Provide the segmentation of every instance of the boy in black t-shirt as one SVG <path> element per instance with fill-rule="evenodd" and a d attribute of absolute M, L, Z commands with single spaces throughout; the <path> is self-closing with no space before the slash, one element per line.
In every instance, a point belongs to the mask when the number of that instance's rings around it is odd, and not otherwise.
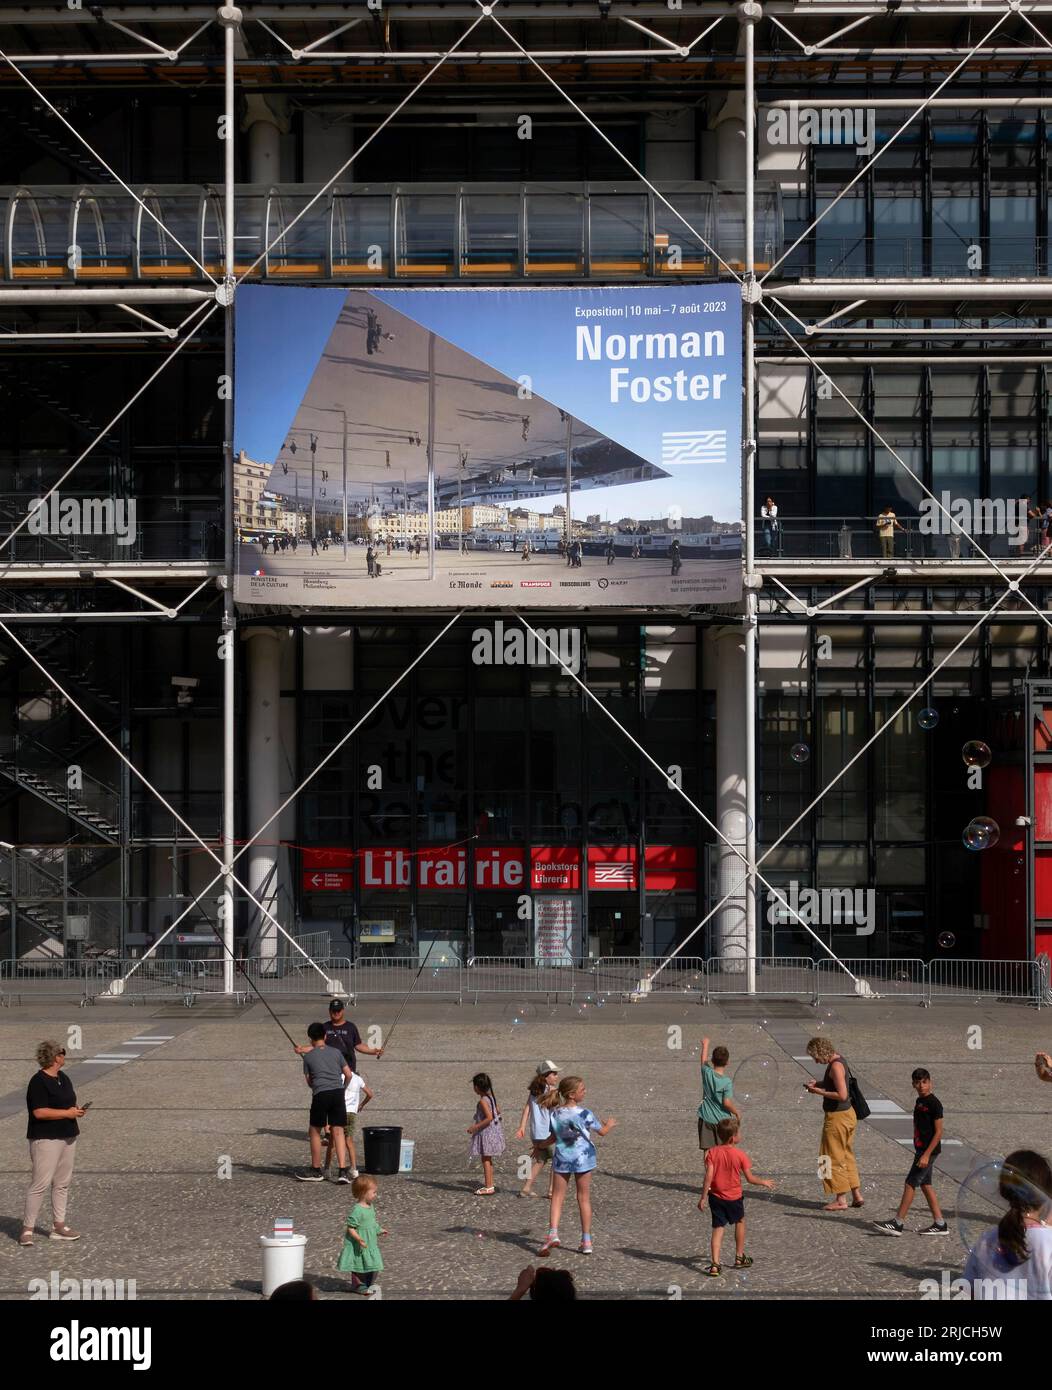
<path fill-rule="evenodd" d="M 888 1221 L 874 1223 L 877 1229 L 890 1236 L 902 1236 L 904 1229 L 903 1223 L 912 1203 L 918 1185 L 921 1187 L 933 1217 L 933 1224 L 921 1230 L 920 1235 L 945 1236 L 949 1234 L 948 1226 L 941 1211 L 933 1186 L 934 1179 L 932 1161 L 940 1153 L 943 1128 L 943 1106 L 934 1094 L 929 1072 L 921 1067 L 912 1072 L 912 1083 L 917 1095 L 914 1110 L 914 1161 L 906 1178 L 902 1197 L 896 1217 Z"/>

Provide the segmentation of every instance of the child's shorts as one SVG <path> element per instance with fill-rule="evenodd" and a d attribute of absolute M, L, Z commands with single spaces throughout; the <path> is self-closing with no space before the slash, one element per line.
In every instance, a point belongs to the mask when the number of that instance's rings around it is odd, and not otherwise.
<path fill-rule="evenodd" d="M 557 1162 L 553 1163 L 553 1172 L 563 1176 L 578 1175 L 589 1173 L 595 1170 L 597 1165 L 595 1159 L 582 1158 L 576 1160 Z"/>
<path fill-rule="evenodd" d="M 699 1117 L 698 1122 L 698 1132 L 699 1148 L 703 1150 L 719 1146 L 719 1142 L 715 1126 Z"/>
<path fill-rule="evenodd" d="M 547 1163 L 552 1157 L 552 1146 L 533 1139 L 531 1158 L 535 1161 L 543 1163 Z"/>
<path fill-rule="evenodd" d="M 933 1161 L 929 1159 L 928 1164 L 921 1168 L 915 1160 L 905 1180 L 906 1184 L 915 1189 L 919 1186 L 932 1185 L 934 1181 L 934 1174 Z"/>
<path fill-rule="evenodd" d="M 344 1128 L 345 1132 L 345 1137 L 349 1140 L 353 1140 L 356 1136 L 358 1127 L 357 1122 L 358 1117 L 356 1112 L 347 1112 L 346 1121 Z"/>
<path fill-rule="evenodd" d="M 312 1098 L 309 1119 L 310 1127 L 321 1129 L 327 1126 L 345 1126 L 347 1119 L 347 1113 L 344 1092 L 341 1088 L 316 1093 Z"/>
<path fill-rule="evenodd" d="M 719 1198 L 710 1193 L 708 1197 L 713 1229 L 737 1224 L 743 1221 L 745 1216 L 743 1199 L 727 1200 Z"/>

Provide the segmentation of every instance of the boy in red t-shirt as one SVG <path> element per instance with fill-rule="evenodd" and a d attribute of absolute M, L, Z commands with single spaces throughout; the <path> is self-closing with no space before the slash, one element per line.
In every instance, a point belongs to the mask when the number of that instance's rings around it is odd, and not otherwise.
<path fill-rule="evenodd" d="M 772 1189 L 776 1186 L 772 1180 L 753 1177 L 748 1155 L 735 1145 L 740 1133 L 739 1120 L 727 1117 L 716 1126 L 718 1147 L 707 1149 L 705 1158 L 706 1168 L 704 1185 L 698 1204 L 699 1210 L 704 1210 L 707 1198 L 712 1219 L 711 1262 L 706 1274 L 712 1278 L 722 1275 L 722 1267 L 719 1262 L 724 1230 L 727 1225 L 734 1225 L 736 1255 L 734 1267 L 742 1270 L 753 1265 L 753 1260 L 745 1254 L 745 1222 L 742 1177 L 750 1184 Z"/>

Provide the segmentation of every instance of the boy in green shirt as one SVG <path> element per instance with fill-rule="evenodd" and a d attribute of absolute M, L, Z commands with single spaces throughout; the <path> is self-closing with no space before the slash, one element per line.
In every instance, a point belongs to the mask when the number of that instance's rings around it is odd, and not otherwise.
<path fill-rule="evenodd" d="M 729 1061 L 729 1050 L 724 1046 L 716 1046 L 709 1062 L 709 1038 L 703 1037 L 700 1062 L 702 1082 L 702 1101 L 698 1109 L 698 1128 L 699 1148 L 704 1152 L 720 1143 L 716 1133 L 716 1127 L 723 1119 L 732 1118 L 740 1122 L 740 1112 L 732 1100 L 733 1086 L 731 1078 L 724 1074 Z"/>

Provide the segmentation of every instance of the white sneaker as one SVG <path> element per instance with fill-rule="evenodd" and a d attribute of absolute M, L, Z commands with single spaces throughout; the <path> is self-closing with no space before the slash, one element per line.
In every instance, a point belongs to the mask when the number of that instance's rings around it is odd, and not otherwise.
<path fill-rule="evenodd" d="M 349 1169 L 351 1180 L 357 1179 L 360 1175 L 359 1170 L 356 1168 Z"/>

